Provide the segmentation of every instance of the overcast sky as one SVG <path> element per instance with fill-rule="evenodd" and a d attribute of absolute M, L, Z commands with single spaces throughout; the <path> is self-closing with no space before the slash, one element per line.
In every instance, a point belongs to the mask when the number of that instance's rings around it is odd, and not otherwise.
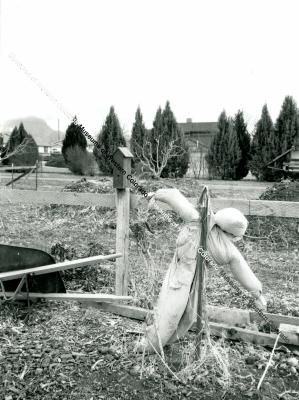
<path fill-rule="evenodd" d="M 114 105 L 122 126 L 130 132 L 137 106 L 140 105 L 147 127 L 151 127 L 155 113 L 159 105 L 163 106 L 168 98 L 178 121 L 183 122 L 189 117 L 197 122 L 216 121 L 223 108 L 231 115 L 242 108 L 251 129 L 260 115 L 263 104 L 267 101 L 272 118 L 276 118 L 285 95 L 290 94 L 299 102 L 299 2 L 295 0 L 195 0 L 96 0 L 1 0 L 1 51 L 0 124 L 7 119 L 32 115 L 44 118 L 55 129 L 58 117 L 63 130 L 70 121 L 9 57 L 10 53 L 72 114 L 77 114 L 79 120 L 92 134 L 99 131 L 109 110 L 110 105 Z"/>

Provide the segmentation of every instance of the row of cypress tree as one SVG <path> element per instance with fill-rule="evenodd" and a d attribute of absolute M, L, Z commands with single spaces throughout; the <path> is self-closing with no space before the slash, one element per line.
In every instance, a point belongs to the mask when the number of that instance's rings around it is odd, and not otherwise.
<path fill-rule="evenodd" d="M 184 176 L 188 168 L 189 158 L 189 153 L 183 136 L 179 128 L 168 101 L 163 111 L 160 106 L 156 113 L 152 129 L 146 129 L 140 107 L 137 109 L 133 126 L 131 140 L 131 150 L 134 156 L 133 164 L 135 168 L 140 163 L 146 165 L 149 159 L 152 161 L 154 166 L 153 175 L 164 177 L 173 176 Z M 107 154 L 113 154 L 118 146 L 126 146 L 125 138 L 116 113 L 112 106 L 97 139 L 98 146 L 94 146 L 93 154 L 101 172 L 105 174 L 112 174 L 113 170 L 113 164 L 108 161 L 102 154 L 99 147 Z M 87 143 L 83 131 L 83 127 L 77 124 L 76 117 L 66 130 L 66 134 L 63 142 L 62 153 L 67 163 L 67 149 L 71 147 L 77 146 L 86 151 Z M 167 162 L 165 166 L 162 164 L 163 156 L 167 153 Z M 169 143 L 172 143 L 173 147 L 169 149 Z"/>
<path fill-rule="evenodd" d="M 247 175 L 249 171 L 249 160 L 250 138 L 244 118 L 243 112 L 239 110 L 233 118 L 227 116 L 224 110 L 220 115 L 218 121 L 218 131 L 213 139 L 206 158 L 210 176 L 214 178 L 228 179 L 232 179 L 236 180 L 241 179 Z"/>
<path fill-rule="evenodd" d="M 284 100 L 279 115 L 274 125 L 273 123 L 266 104 L 264 106 L 259 120 L 256 125 L 254 134 L 251 145 L 250 158 L 251 156 L 250 166 L 251 172 L 256 176 L 258 180 L 263 180 L 272 181 L 280 179 L 284 173 L 280 170 L 283 166 L 283 162 L 288 161 L 289 155 L 277 161 L 274 169 L 267 168 L 265 165 L 288 150 L 294 145 L 299 133 L 299 115 L 297 105 L 294 99 L 290 96 L 286 96 Z"/>
<path fill-rule="evenodd" d="M 220 115 L 218 122 L 218 131 L 211 144 L 207 157 L 209 172 L 212 177 L 223 179 L 241 179 L 247 175 L 249 170 L 260 180 L 277 180 L 283 176 L 283 172 L 279 170 L 286 159 L 278 160 L 275 171 L 264 166 L 279 155 L 291 148 L 299 134 L 299 117 L 297 105 L 292 96 L 286 96 L 275 124 L 273 123 L 266 104 L 264 105 L 260 118 L 256 124 L 252 140 L 249 135 L 242 111 L 238 111 L 234 118 L 228 117 L 224 110 Z M 134 155 L 134 164 L 146 163 L 146 156 L 150 156 L 156 168 L 156 176 L 166 177 L 171 176 L 183 177 L 188 168 L 189 158 L 189 152 L 183 136 L 179 129 L 174 115 L 168 101 L 163 110 L 159 107 L 156 113 L 152 129 L 146 129 L 140 108 L 137 109 L 132 131 L 131 144 L 131 149 Z M 33 165 L 38 158 L 38 148 L 32 136 L 26 132 L 25 127 L 21 123 L 19 127 L 15 127 L 6 145 L 2 150 L 1 155 L 3 164 L 28 165 Z M 118 146 L 125 146 L 126 142 L 117 116 L 112 106 L 98 137 L 97 141 L 107 154 L 113 154 Z M 62 150 L 65 159 L 67 162 L 67 149 L 76 146 L 82 149 L 80 155 L 81 159 L 86 153 L 87 142 L 82 126 L 78 124 L 76 116 L 67 129 Z M 100 170 L 107 174 L 111 174 L 113 167 L 105 160 L 97 147 L 94 147 L 94 155 Z M 162 165 L 163 154 L 168 150 L 169 142 L 181 150 L 178 154 L 174 155 L 169 151 L 166 166 Z M 17 152 L 9 157 L 4 158 L 27 139 L 26 146 L 21 152 Z"/>
<path fill-rule="evenodd" d="M 244 118 L 243 112 L 239 110 L 233 118 L 227 116 L 224 110 L 220 115 L 218 121 L 218 131 L 213 139 L 206 158 L 208 165 L 210 176 L 214 178 L 238 180 L 244 178 L 250 170 L 255 177 L 259 180 L 273 181 L 280 179 L 283 175 L 282 167 L 288 156 L 279 160 L 276 164 L 274 169 L 268 168 L 266 165 L 275 158 L 291 148 L 299 134 L 299 116 L 296 103 L 291 96 L 286 96 L 284 100 L 278 117 L 275 124 L 273 123 L 266 104 L 263 107 L 261 116 L 255 127 L 252 139 L 249 134 Z"/>

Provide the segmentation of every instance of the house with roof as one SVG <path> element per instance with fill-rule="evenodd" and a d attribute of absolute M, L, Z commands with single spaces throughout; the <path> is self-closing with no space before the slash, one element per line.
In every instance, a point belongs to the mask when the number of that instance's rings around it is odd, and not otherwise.
<path fill-rule="evenodd" d="M 59 141 L 52 143 L 52 144 L 50 148 L 50 153 L 61 153 L 62 151 L 63 140 L 59 140 Z M 88 141 L 87 140 L 87 145 L 86 150 L 91 153 L 93 152 L 94 144 L 93 144 Z"/>
<path fill-rule="evenodd" d="M 183 123 L 178 123 L 179 126 L 187 141 L 189 147 L 190 155 L 190 161 L 189 168 L 186 175 L 191 177 L 202 178 L 208 178 L 208 173 L 207 164 L 205 158 L 211 143 L 213 139 L 217 132 L 217 122 L 193 122 L 191 118 L 189 118 Z"/>

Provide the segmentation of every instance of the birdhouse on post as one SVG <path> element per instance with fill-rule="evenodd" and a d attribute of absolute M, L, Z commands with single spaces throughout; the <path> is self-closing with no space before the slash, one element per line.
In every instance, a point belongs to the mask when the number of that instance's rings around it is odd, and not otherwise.
<path fill-rule="evenodd" d="M 113 187 L 117 189 L 124 189 L 130 187 L 130 183 L 127 177 L 131 172 L 131 161 L 133 157 L 132 153 L 130 152 L 128 148 L 124 147 L 118 147 L 116 151 L 114 152 L 113 157 L 114 162 L 113 163 Z"/>

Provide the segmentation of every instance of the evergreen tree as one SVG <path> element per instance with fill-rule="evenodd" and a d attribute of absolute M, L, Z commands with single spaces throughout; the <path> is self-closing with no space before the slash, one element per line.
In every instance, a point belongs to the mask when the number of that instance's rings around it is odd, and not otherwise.
<path fill-rule="evenodd" d="M 241 156 L 237 170 L 236 179 L 241 179 L 247 176 L 249 171 L 250 149 L 250 136 L 247 129 L 247 126 L 244 120 L 243 112 L 239 110 L 236 114 L 233 122 L 235 131 L 237 135 L 238 142 L 241 152 Z"/>
<path fill-rule="evenodd" d="M 118 147 L 125 147 L 126 143 L 118 118 L 116 114 L 113 106 L 111 106 L 109 113 L 101 130 L 98 136 L 97 140 L 98 146 L 94 146 L 93 152 L 99 167 L 100 171 L 106 174 L 111 175 L 113 172 L 113 163 L 105 156 L 112 156 Z"/>
<path fill-rule="evenodd" d="M 162 110 L 160 106 L 159 107 L 156 113 L 155 118 L 153 122 L 153 127 L 151 130 L 149 137 L 149 142 L 151 146 L 147 148 L 151 151 L 154 162 L 158 165 L 159 165 L 159 161 L 156 160 L 161 160 L 162 141 L 160 146 L 160 154 L 157 153 L 159 153 L 159 149 L 157 149 L 157 143 L 158 141 L 163 139 L 163 129 Z"/>
<path fill-rule="evenodd" d="M 273 123 L 266 104 L 263 107 L 261 116 L 255 127 L 254 135 L 252 140 L 250 153 L 251 153 L 250 169 L 253 175 L 259 180 L 273 180 L 274 178 L 273 170 L 264 166 L 273 159 L 273 155 L 275 152 L 273 146 L 273 132 L 274 130 Z"/>
<path fill-rule="evenodd" d="M 226 173 L 226 160 L 228 156 L 228 150 L 229 128 L 229 121 L 225 111 L 222 111 L 218 119 L 217 132 L 212 141 L 206 157 L 209 173 L 211 177 L 225 179 Z"/>
<path fill-rule="evenodd" d="M 173 112 L 171 109 L 169 101 L 167 101 L 164 109 L 161 116 L 162 128 L 162 133 L 164 141 L 168 144 L 172 141 L 174 147 L 171 153 L 166 165 L 161 174 L 161 177 L 168 177 L 172 176 L 176 177 L 180 177 L 184 176 L 188 169 L 189 163 L 189 153 L 188 149 L 187 144 L 181 131 L 180 130 Z"/>
<path fill-rule="evenodd" d="M 2 151 L 1 157 L 8 157 L 3 160 L 3 165 L 8 165 L 12 164 L 20 166 L 22 165 L 27 166 L 33 166 L 39 158 L 37 145 L 35 141 L 31 135 L 27 133 L 22 122 L 19 126 L 19 128 L 15 127 L 12 132 L 3 152 Z"/>
<path fill-rule="evenodd" d="M 225 172 L 224 179 L 231 179 L 236 180 L 240 179 L 238 173 L 239 175 L 240 162 L 242 159 L 242 152 L 239 143 L 239 137 L 233 122 L 230 118 L 228 121 L 228 130 L 227 157 L 224 164 Z"/>
<path fill-rule="evenodd" d="M 238 170 L 241 158 L 241 152 L 238 135 L 234 125 L 234 121 L 230 118 L 228 118 L 224 110 L 220 115 L 218 121 L 218 131 L 212 141 L 206 157 L 210 176 L 212 177 L 224 179 L 238 179 Z"/>
<path fill-rule="evenodd" d="M 219 136 L 217 131 L 217 133 L 213 138 L 205 158 L 207 165 L 209 173 L 209 178 L 213 179 L 219 176 L 218 173 L 217 169 L 218 161 L 218 154 L 217 150 L 218 146 L 218 142 Z"/>
<path fill-rule="evenodd" d="M 83 150 L 86 150 L 87 146 L 87 141 L 85 136 L 83 132 L 83 128 L 81 124 L 79 125 L 77 121 L 77 117 L 75 116 L 72 121 L 68 128 L 67 128 L 65 137 L 63 141 L 62 148 L 62 153 L 65 160 L 67 163 L 67 156 L 66 151 L 69 147 L 73 147 L 76 145 L 80 146 Z"/>
<path fill-rule="evenodd" d="M 286 96 L 282 105 L 280 113 L 277 119 L 275 124 L 275 128 L 272 134 L 273 150 L 272 155 L 272 159 L 273 159 L 288 150 L 294 145 L 296 137 L 298 137 L 299 132 L 298 115 L 298 111 L 296 103 L 291 96 Z M 289 154 L 287 157 L 279 160 L 276 165 L 278 169 L 283 167 L 283 162 L 289 161 Z M 275 178 L 278 179 L 283 175 L 282 171 L 275 171 Z"/>
<path fill-rule="evenodd" d="M 134 163 L 138 162 L 138 160 L 142 159 L 142 151 L 146 137 L 146 129 L 143 120 L 142 114 L 140 108 L 141 107 L 138 107 L 135 116 L 135 121 L 133 125 L 131 139 L 131 151 L 134 156 Z"/>

